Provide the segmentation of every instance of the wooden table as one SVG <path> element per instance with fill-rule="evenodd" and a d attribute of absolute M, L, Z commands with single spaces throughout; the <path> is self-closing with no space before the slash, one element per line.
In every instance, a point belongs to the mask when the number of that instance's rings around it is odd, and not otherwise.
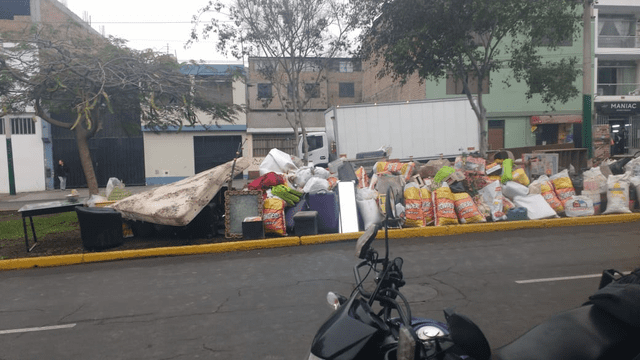
<path fill-rule="evenodd" d="M 26 250 L 29 252 L 37 245 L 37 239 L 34 225 L 32 217 L 34 216 L 52 214 L 74 211 L 77 206 L 83 206 L 83 204 L 78 202 L 72 202 L 68 200 L 58 200 L 60 201 L 55 201 L 25 205 L 18 210 L 22 216 L 25 239 Z M 26 220 L 29 216 L 34 242 L 33 246 L 29 247 L 29 243 Z"/>

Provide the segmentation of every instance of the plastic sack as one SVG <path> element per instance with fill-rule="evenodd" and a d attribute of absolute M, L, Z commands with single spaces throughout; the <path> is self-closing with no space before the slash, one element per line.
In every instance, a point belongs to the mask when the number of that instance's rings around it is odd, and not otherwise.
<path fill-rule="evenodd" d="M 564 208 L 566 202 L 573 196 L 577 194 L 576 193 L 571 180 L 567 169 L 566 169 L 551 176 L 550 179 L 553 184 L 555 192 L 558 198 L 562 203 Z"/>
<path fill-rule="evenodd" d="M 547 202 L 541 194 L 532 194 L 525 196 L 518 196 L 513 199 L 514 204 L 518 207 L 522 207 L 527 209 L 527 217 L 532 220 L 551 218 L 559 217 L 556 213 Z"/>
<path fill-rule="evenodd" d="M 594 206 L 592 198 L 588 196 L 572 196 L 565 204 L 565 212 L 568 217 L 590 216 L 595 214 Z"/>
<path fill-rule="evenodd" d="M 407 227 L 419 227 L 424 226 L 424 219 L 422 207 L 422 201 L 420 189 L 416 186 L 406 185 L 404 190 L 405 208 L 405 214 L 406 218 L 405 225 Z"/>
<path fill-rule="evenodd" d="M 304 167 L 299 169 L 295 172 L 295 176 L 293 178 L 293 183 L 296 187 L 301 188 L 303 188 L 308 180 L 312 178 L 313 176 L 311 169 L 312 168 L 306 167 Z"/>
<path fill-rule="evenodd" d="M 506 214 L 503 211 L 503 198 L 500 181 L 496 180 L 485 187 L 479 191 L 479 195 L 481 195 L 484 202 L 489 206 L 491 213 L 491 217 L 493 221 L 497 221 L 506 220 L 507 218 Z"/>
<path fill-rule="evenodd" d="M 515 204 L 508 198 L 505 196 L 503 196 L 503 212 L 506 214 L 511 210 L 516 208 Z M 524 196 L 526 196 L 525 194 Z"/>
<path fill-rule="evenodd" d="M 491 209 L 489 205 L 485 202 L 482 195 L 478 194 L 473 197 L 473 198 L 479 210 L 485 218 L 486 219 L 491 218 Z"/>
<path fill-rule="evenodd" d="M 561 201 L 558 198 L 553 188 L 553 185 L 549 179 L 546 175 L 542 175 L 537 179 L 532 182 L 529 186 L 529 194 L 541 194 L 543 197 L 551 207 L 553 209 L 559 214 L 564 212 L 564 208 Z"/>
<path fill-rule="evenodd" d="M 331 173 L 326 169 L 322 167 L 315 167 L 313 171 L 313 176 L 315 177 L 319 177 L 324 179 L 328 179 L 331 175 Z"/>
<path fill-rule="evenodd" d="M 320 178 L 316 177 L 311 177 L 306 183 L 303 189 L 304 193 L 314 194 L 319 192 L 323 192 L 329 191 L 330 185 L 329 181 L 325 179 Z"/>
<path fill-rule="evenodd" d="M 456 225 L 459 223 L 455 210 L 455 206 L 453 194 L 448 187 L 444 186 L 437 189 L 432 193 L 432 201 L 434 205 L 435 222 L 435 226 Z"/>
<path fill-rule="evenodd" d="M 513 181 L 507 181 L 502 187 L 502 191 L 503 195 L 507 198 L 512 199 L 516 196 L 525 196 L 529 194 L 529 188 L 517 182 Z"/>
<path fill-rule="evenodd" d="M 503 170 L 502 169 L 501 183 L 505 183 L 512 180 L 512 170 L 514 162 L 514 160 L 512 159 L 505 159 L 502 164 Z"/>
<path fill-rule="evenodd" d="M 106 197 L 93 194 L 95 195 L 91 195 L 89 199 L 85 202 L 86 206 L 91 207 L 95 207 L 96 205 L 96 203 L 108 201 Z"/>
<path fill-rule="evenodd" d="M 285 210 L 285 200 L 274 197 L 272 198 L 268 198 L 264 200 L 263 213 L 264 229 L 265 233 L 278 235 L 282 236 L 286 236 L 286 226 L 284 208 Z"/>
<path fill-rule="evenodd" d="M 586 197 L 590 199 L 593 205 L 594 212 L 594 216 L 601 213 L 602 200 L 602 196 L 599 191 L 587 191 L 583 190 L 581 193 L 581 196 Z"/>
<path fill-rule="evenodd" d="M 631 178 L 632 177 L 640 177 L 640 157 L 639 157 L 629 161 L 625 166 L 625 168 L 626 172 L 630 173 Z"/>
<path fill-rule="evenodd" d="M 367 174 L 364 168 L 365 167 L 360 166 L 356 171 L 356 176 L 358 180 L 358 185 L 357 183 L 358 188 L 365 188 L 369 187 L 370 182 Z"/>
<path fill-rule="evenodd" d="M 453 194 L 456 213 L 461 224 L 470 224 L 475 223 L 486 222 L 486 219 L 479 210 L 477 206 L 469 194 L 465 193 L 457 193 Z"/>
<path fill-rule="evenodd" d="M 595 167 L 583 172 L 583 191 L 603 193 L 606 193 L 607 189 L 607 178 L 601 171 L 600 167 Z"/>
<path fill-rule="evenodd" d="M 114 177 L 110 177 L 106 186 L 105 193 L 106 198 L 108 199 L 114 189 L 119 188 L 119 189 L 123 189 L 125 188 L 125 184 L 120 180 Z"/>
<path fill-rule="evenodd" d="M 483 158 L 468 156 L 463 157 L 458 155 L 455 160 L 454 165 L 454 169 L 464 172 L 468 172 L 480 174 L 485 174 L 486 160 Z"/>
<path fill-rule="evenodd" d="M 530 180 L 526 174 L 525 170 L 522 168 L 520 168 L 513 171 L 512 174 L 513 181 L 517 182 L 525 186 L 529 186 L 530 182 Z"/>
<path fill-rule="evenodd" d="M 432 195 L 428 188 L 420 188 L 421 195 L 424 226 L 432 225 L 434 222 L 434 212 L 432 200 Z"/>
<path fill-rule="evenodd" d="M 631 186 L 635 187 L 636 193 L 636 200 L 640 201 L 640 176 L 634 176 L 630 178 L 630 182 Z"/>
<path fill-rule="evenodd" d="M 273 172 L 281 174 L 285 174 L 289 172 L 294 172 L 299 169 L 294 163 L 290 155 L 275 148 L 271 149 L 265 158 L 262 162 L 259 167 L 259 172 L 261 176 L 270 172 Z"/>
<path fill-rule="evenodd" d="M 381 173 L 388 172 L 395 175 L 401 175 L 407 183 L 413 175 L 415 168 L 415 163 L 413 162 L 404 163 L 394 162 L 376 162 L 374 166 L 375 173 Z"/>
<path fill-rule="evenodd" d="M 602 214 L 623 213 L 631 213 L 629 206 L 629 188 L 630 184 L 629 179 L 630 178 L 628 174 L 624 174 L 622 175 L 612 175 L 608 177 L 607 186 L 607 204 L 606 209 Z"/>
<path fill-rule="evenodd" d="M 356 202 L 358 210 L 362 218 L 365 230 L 372 225 L 380 222 L 383 220 L 383 216 L 377 203 L 378 194 L 375 190 L 367 188 L 358 189 L 356 193 Z"/>

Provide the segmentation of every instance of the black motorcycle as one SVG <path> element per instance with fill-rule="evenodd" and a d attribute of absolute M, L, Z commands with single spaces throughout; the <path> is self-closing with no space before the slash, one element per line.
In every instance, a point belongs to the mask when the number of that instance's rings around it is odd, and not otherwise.
<path fill-rule="evenodd" d="M 469 318 L 450 309 L 444 311 L 446 324 L 435 320 L 412 317 L 409 303 L 399 290 L 405 283 L 402 272 L 403 258 L 389 259 L 388 228 L 399 220 L 395 216 L 395 201 L 392 193 L 388 191 L 385 204 L 386 214 L 383 224 L 385 231 L 385 254 L 382 259 L 371 245 L 380 228 L 379 224 L 368 228 L 356 243 L 356 256 L 363 260 L 354 267 L 356 285 L 349 298 L 330 292 L 327 296 L 328 301 L 336 310 L 320 328 L 313 340 L 308 360 L 407 360 L 430 359 L 453 360 L 457 359 L 476 360 L 498 359 L 503 360 L 590 360 L 619 359 L 640 360 L 640 268 L 629 275 L 615 277 L 612 271 L 604 271 L 600 289 L 582 306 L 556 315 L 532 329 L 511 343 L 492 352 L 488 342 L 482 332 Z M 364 281 L 373 274 L 375 286 L 370 292 L 365 289 Z"/>

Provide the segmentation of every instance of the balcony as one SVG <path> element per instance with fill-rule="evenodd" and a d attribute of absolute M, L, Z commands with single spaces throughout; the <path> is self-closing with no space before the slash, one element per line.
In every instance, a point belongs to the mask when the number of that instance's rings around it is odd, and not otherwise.
<path fill-rule="evenodd" d="M 598 38 L 598 48 L 640 48 L 640 38 L 636 36 L 619 36 L 600 35 Z"/>
<path fill-rule="evenodd" d="M 640 83 L 615 83 L 611 84 L 601 83 L 597 83 L 597 94 L 600 96 L 619 96 L 636 95 L 640 95 Z"/>

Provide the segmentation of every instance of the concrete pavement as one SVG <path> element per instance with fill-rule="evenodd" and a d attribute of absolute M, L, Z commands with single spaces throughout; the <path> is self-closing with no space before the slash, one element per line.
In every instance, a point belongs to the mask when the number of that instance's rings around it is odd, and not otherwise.
<path fill-rule="evenodd" d="M 80 254 L 0 260 L 0 270 L 6 270 L 56 266 L 149 257 L 186 255 L 240 251 L 316 244 L 357 239 L 363 232 L 355 233 L 329 234 L 295 237 L 280 237 L 255 240 L 232 241 L 221 243 L 187 246 L 167 247 L 137 250 L 95 252 Z M 599 215 L 586 217 L 502 222 L 445 226 L 398 229 L 393 229 L 389 231 L 390 238 L 414 238 L 500 231 L 541 228 L 640 222 L 640 212 L 628 214 Z M 16 211 L 25 204 L 64 199 L 70 190 L 63 191 L 55 190 L 20 194 L 14 195 L 0 194 L 0 210 Z M 129 192 L 136 193 L 147 191 L 155 186 L 137 186 L 125 187 Z M 81 201 L 89 198 L 88 189 L 78 189 Z M 233 186 L 240 189 L 243 185 L 238 180 Z M 378 232 L 378 238 L 384 238 L 384 231 Z"/>

